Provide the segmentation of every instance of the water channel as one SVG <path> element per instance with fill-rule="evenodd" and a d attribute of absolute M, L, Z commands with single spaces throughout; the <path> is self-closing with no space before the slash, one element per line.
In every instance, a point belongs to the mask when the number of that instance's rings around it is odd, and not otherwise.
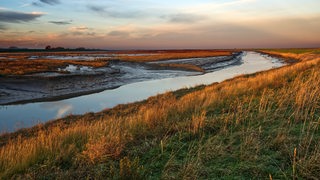
<path fill-rule="evenodd" d="M 124 85 L 116 89 L 108 90 L 98 93 L 87 95 L 77 97 L 58 101 L 33 103 L 13 105 L 0 106 L 0 132 L 11 132 L 20 128 L 31 127 L 38 123 L 42 123 L 46 121 L 63 117 L 70 114 L 83 114 L 87 112 L 97 112 L 107 108 L 113 107 L 119 104 L 123 104 L 143 100 L 154 95 L 187 87 L 191 87 L 203 84 L 207 85 L 215 82 L 219 82 L 243 74 L 247 74 L 279 67 L 283 66 L 285 64 L 278 59 L 253 52 L 245 52 L 241 59 L 242 63 L 237 65 L 229 66 L 225 67 L 213 72 L 201 75 L 193 76 L 188 76 L 169 78 L 157 80 L 153 80 L 140 82 Z"/>

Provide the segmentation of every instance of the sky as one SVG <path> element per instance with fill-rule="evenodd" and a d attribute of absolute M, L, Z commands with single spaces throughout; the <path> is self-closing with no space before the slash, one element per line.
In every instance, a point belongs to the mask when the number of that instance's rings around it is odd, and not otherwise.
<path fill-rule="evenodd" d="M 314 0 L 208 0 L 0 0 L 0 48 L 6 48 L 12 46 L 43 49 L 48 45 L 55 47 L 75 48 L 79 47 L 107 49 L 202 49 L 243 48 L 285 48 L 320 47 L 320 0 Z"/>

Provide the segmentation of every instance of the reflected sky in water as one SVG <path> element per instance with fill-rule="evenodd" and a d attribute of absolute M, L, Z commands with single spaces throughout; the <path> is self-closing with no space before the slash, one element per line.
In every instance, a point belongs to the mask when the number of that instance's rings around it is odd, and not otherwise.
<path fill-rule="evenodd" d="M 52 102 L 44 103 L 40 104 L 40 107 L 47 110 L 48 111 L 58 112 L 57 113 L 55 118 L 60 118 L 66 115 L 71 113 L 73 109 L 73 106 L 70 104 L 63 101 L 59 101 L 57 102 Z"/>
<path fill-rule="evenodd" d="M 273 68 L 282 66 L 283 64 L 275 58 L 264 56 L 254 52 L 247 52 L 242 59 L 243 63 L 241 65 L 231 66 L 214 72 L 196 76 L 179 77 L 156 80 L 134 83 L 122 86 L 116 89 L 108 90 L 99 93 L 82 96 L 64 100 L 52 102 L 31 103 L 27 104 L 17 105 L 0 106 L 0 132 L 10 132 L 25 127 L 30 127 L 38 123 L 45 122 L 49 120 L 63 117 L 70 114 L 83 114 L 87 112 L 97 112 L 106 108 L 110 108 L 120 104 L 128 103 L 143 100 L 151 96 L 170 91 L 186 87 L 191 87 L 202 84 L 210 84 L 214 82 L 220 82 L 226 79 L 242 74 L 252 73 Z"/>

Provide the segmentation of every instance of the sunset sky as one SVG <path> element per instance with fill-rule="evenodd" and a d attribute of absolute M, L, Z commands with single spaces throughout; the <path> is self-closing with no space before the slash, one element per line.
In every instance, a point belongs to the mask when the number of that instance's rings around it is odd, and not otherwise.
<path fill-rule="evenodd" d="M 238 0 L 113 0 L 0 0 L 0 48 L 6 48 L 12 46 L 35 48 L 43 48 L 47 45 L 74 48 L 78 47 L 112 49 L 160 49 L 183 48 L 241 48 L 316 47 L 320 47 L 320 0 Z"/>

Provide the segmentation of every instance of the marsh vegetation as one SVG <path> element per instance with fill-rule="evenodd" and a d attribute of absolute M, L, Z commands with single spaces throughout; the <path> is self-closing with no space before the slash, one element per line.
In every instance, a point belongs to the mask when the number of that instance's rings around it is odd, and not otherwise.
<path fill-rule="evenodd" d="M 115 60 L 135 62 L 148 62 L 172 59 L 193 58 L 208 57 L 223 56 L 230 56 L 235 51 L 227 50 L 177 50 L 149 51 L 144 51 L 103 51 L 93 52 L 87 51 L 81 52 L 40 52 L 0 53 L 0 76 L 17 75 L 24 75 L 45 72 L 53 72 L 64 73 L 57 69 L 62 69 L 70 65 L 76 65 L 87 66 L 95 68 L 104 67 L 108 65 L 108 61 Z"/>

